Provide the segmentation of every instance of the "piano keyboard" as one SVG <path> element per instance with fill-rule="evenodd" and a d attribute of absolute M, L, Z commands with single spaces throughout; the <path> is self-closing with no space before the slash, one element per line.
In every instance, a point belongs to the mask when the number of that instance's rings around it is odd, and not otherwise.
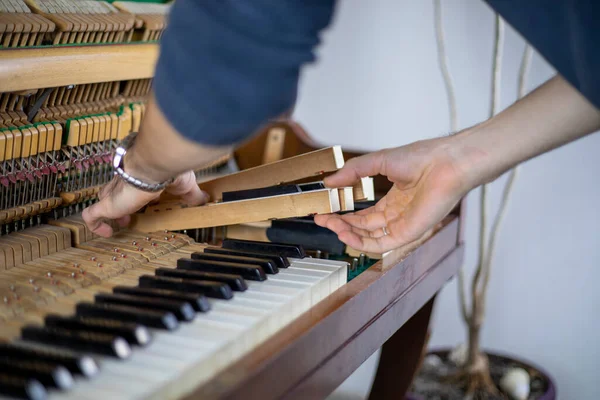
<path fill-rule="evenodd" d="M 63 250 L 35 259 L 29 254 L 23 264 L 0 272 L 0 298 L 4 298 L 0 316 L 4 317 L 0 330 L 0 396 L 39 399 L 104 399 L 179 398 L 249 352 L 310 308 L 346 283 L 348 263 L 341 261 L 305 257 L 303 249 L 296 246 L 268 244 L 227 239 L 220 248 L 196 243 L 185 235 L 163 232 L 147 236 L 123 230 L 110 239 L 86 237 L 76 249 L 62 242 Z M 6 253 L 11 244 L 24 244 L 27 236 L 32 244 L 46 233 L 70 235 L 66 228 L 42 226 L 21 231 L 20 242 L 14 233 L 0 239 L 0 248 Z M 64 226 L 76 227 L 79 220 L 73 217 Z"/>

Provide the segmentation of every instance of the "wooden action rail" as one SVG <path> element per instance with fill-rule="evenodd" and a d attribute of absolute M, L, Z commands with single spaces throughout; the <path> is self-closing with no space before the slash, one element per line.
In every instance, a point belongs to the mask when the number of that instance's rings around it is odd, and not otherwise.
<path fill-rule="evenodd" d="M 342 209 L 340 203 L 344 204 L 345 209 L 354 206 L 350 190 L 341 190 L 344 198 L 340 199 L 340 191 L 336 189 L 323 189 L 306 192 L 221 203 L 210 203 L 206 205 L 195 207 L 170 209 L 166 203 L 164 210 L 155 206 L 151 212 L 131 215 L 130 229 L 145 232 L 154 231 L 158 229 L 181 230 L 223 226 L 274 219 L 287 218 L 336 212 Z"/>

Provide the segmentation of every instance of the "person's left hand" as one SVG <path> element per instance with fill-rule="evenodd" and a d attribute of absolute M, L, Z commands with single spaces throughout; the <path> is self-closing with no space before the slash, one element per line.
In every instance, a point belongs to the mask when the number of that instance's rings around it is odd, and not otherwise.
<path fill-rule="evenodd" d="M 92 232 L 103 237 L 109 237 L 113 235 L 113 230 L 106 220 L 115 220 L 122 228 L 130 223 L 130 215 L 136 212 L 151 201 L 158 199 L 161 192 L 152 193 L 139 190 L 116 177 L 100 191 L 99 196 L 100 201 L 85 209 L 82 214 L 83 219 Z M 173 183 L 164 190 L 182 199 L 182 201 L 191 206 L 201 205 L 207 202 L 209 196 L 198 187 L 193 170 L 178 176 Z"/>

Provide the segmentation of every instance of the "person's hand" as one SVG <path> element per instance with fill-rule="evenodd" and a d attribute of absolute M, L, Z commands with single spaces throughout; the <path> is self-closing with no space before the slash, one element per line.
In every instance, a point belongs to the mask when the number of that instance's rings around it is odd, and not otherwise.
<path fill-rule="evenodd" d="M 362 177 L 380 174 L 386 176 L 394 184 L 392 188 L 375 206 L 357 212 L 342 215 L 332 214 L 314 216 L 316 224 L 330 229 L 336 233 L 341 241 L 353 248 L 361 251 L 381 253 L 407 244 L 419 239 L 444 218 L 470 189 L 466 176 L 459 162 L 463 155 L 461 150 L 449 144 L 447 137 L 425 141 L 417 142 L 406 146 L 383 150 L 349 160 L 342 169 L 324 180 L 327 187 L 351 186 Z"/>
<path fill-rule="evenodd" d="M 114 232 L 106 220 L 115 220 L 122 228 L 130 223 L 130 215 L 134 213 L 150 202 L 159 198 L 161 192 L 151 193 L 139 190 L 118 178 L 114 179 L 102 189 L 99 194 L 100 201 L 84 210 L 82 216 L 87 225 L 92 232 L 103 237 L 110 237 Z M 206 203 L 209 196 L 198 187 L 193 170 L 178 176 L 165 190 L 174 195 L 190 206 L 194 206 Z"/>

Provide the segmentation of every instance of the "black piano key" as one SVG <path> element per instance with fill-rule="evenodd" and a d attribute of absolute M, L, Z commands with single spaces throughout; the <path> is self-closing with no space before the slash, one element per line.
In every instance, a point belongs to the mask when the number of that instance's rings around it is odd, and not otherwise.
<path fill-rule="evenodd" d="M 165 299 L 158 299 L 151 297 L 144 297 L 122 294 L 99 293 L 95 295 L 95 301 L 98 303 L 106 303 L 137 307 L 144 309 L 155 310 L 161 310 L 173 313 L 180 321 L 192 321 L 195 317 L 195 312 L 190 304 L 184 301 Z"/>
<path fill-rule="evenodd" d="M 179 325 L 177 318 L 173 313 L 161 310 L 152 310 L 131 306 L 127 306 L 119 304 L 101 303 L 91 303 L 85 302 L 79 303 L 76 307 L 76 315 L 80 317 L 91 317 L 111 319 L 128 322 L 135 322 L 153 328 L 168 330 L 175 330 Z"/>
<path fill-rule="evenodd" d="M 226 283 L 233 291 L 243 291 L 247 290 L 247 285 L 244 279 L 239 275 L 195 271 L 178 269 L 164 268 L 159 268 L 154 271 L 157 276 L 161 276 L 185 279 L 189 280 L 212 281 Z"/>
<path fill-rule="evenodd" d="M 268 259 L 272 261 L 278 269 L 285 268 L 290 266 L 289 260 L 285 257 L 279 255 L 266 253 L 256 252 L 244 250 L 229 249 L 218 247 L 207 247 L 204 249 L 204 253 L 222 254 L 242 256 L 255 258 Z"/>
<path fill-rule="evenodd" d="M 88 352 L 107 355 L 122 359 L 128 358 L 131 354 L 131 349 L 127 341 L 121 337 L 113 335 L 86 331 L 75 331 L 62 328 L 44 327 L 29 325 L 22 328 L 21 335 L 23 339 L 53 346 L 58 346 Z"/>
<path fill-rule="evenodd" d="M 143 288 L 151 288 L 164 289 L 190 293 L 201 293 L 209 297 L 223 299 L 230 299 L 233 297 L 233 293 L 230 287 L 226 284 L 221 282 L 188 280 L 179 278 L 174 278 L 148 275 L 144 275 L 139 278 L 139 286 Z"/>
<path fill-rule="evenodd" d="M 186 258 L 177 259 L 177 268 L 180 269 L 207 272 L 215 272 L 219 273 L 241 275 L 244 279 L 256 281 L 263 281 L 267 279 L 267 277 L 264 271 L 260 266 L 208 260 L 197 260 Z"/>
<path fill-rule="evenodd" d="M 43 400 L 47 398 L 47 393 L 45 388 L 38 380 L 27 378 L 13 374 L 0 373 L 0 395 L 15 398 L 34 400 Z"/>
<path fill-rule="evenodd" d="M 259 188 L 248 189 L 233 191 L 222 192 L 222 202 L 227 202 L 251 199 L 281 195 L 299 193 L 301 192 L 300 186 L 295 184 L 290 184 L 286 185 L 277 185 Z"/>
<path fill-rule="evenodd" d="M 207 312 L 212 308 L 206 296 L 199 293 L 188 293 L 171 290 L 135 287 L 117 286 L 112 288 L 114 293 L 126 294 L 145 297 L 162 298 L 170 299 L 174 300 L 185 301 L 191 304 L 195 311 L 200 312 Z"/>
<path fill-rule="evenodd" d="M 264 253 L 276 254 L 281 256 L 295 258 L 305 258 L 306 256 L 304 249 L 300 246 L 287 244 L 266 242 L 234 239 L 224 239 L 222 246 L 224 248 L 242 250 Z"/>
<path fill-rule="evenodd" d="M 267 274 L 276 274 L 279 272 L 277 267 L 274 262 L 268 259 L 264 258 L 251 257 L 235 255 L 215 254 L 200 252 L 195 252 L 191 254 L 191 259 L 197 259 L 219 261 L 230 262 L 244 264 L 257 265 L 261 267 Z"/>
<path fill-rule="evenodd" d="M 58 315 L 49 315 L 45 317 L 45 326 L 64 328 L 69 330 L 88 331 L 112 334 L 118 336 L 122 337 L 131 344 L 142 346 L 148 345 L 151 341 L 151 333 L 145 326 L 134 323 L 99 318 L 79 317 L 66 317 Z"/>
<path fill-rule="evenodd" d="M 32 346 L 25 343 L 0 343 L 0 354 L 8 356 L 16 357 L 23 360 L 34 360 L 47 362 L 62 365 L 68 369 L 73 374 L 78 374 L 87 377 L 95 376 L 99 370 L 98 365 L 94 359 L 87 355 L 83 355 L 60 349 L 50 349 L 39 346 Z"/>
<path fill-rule="evenodd" d="M 64 366 L 51 364 L 45 362 L 30 360 L 22 360 L 12 357 L 5 357 L 0 354 L 0 373 L 8 374 L 12 374 L 26 378 L 35 379 L 47 387 L 52 387 L 63 390 L 71 388 L 74 382 L 72 375 Z"/>

